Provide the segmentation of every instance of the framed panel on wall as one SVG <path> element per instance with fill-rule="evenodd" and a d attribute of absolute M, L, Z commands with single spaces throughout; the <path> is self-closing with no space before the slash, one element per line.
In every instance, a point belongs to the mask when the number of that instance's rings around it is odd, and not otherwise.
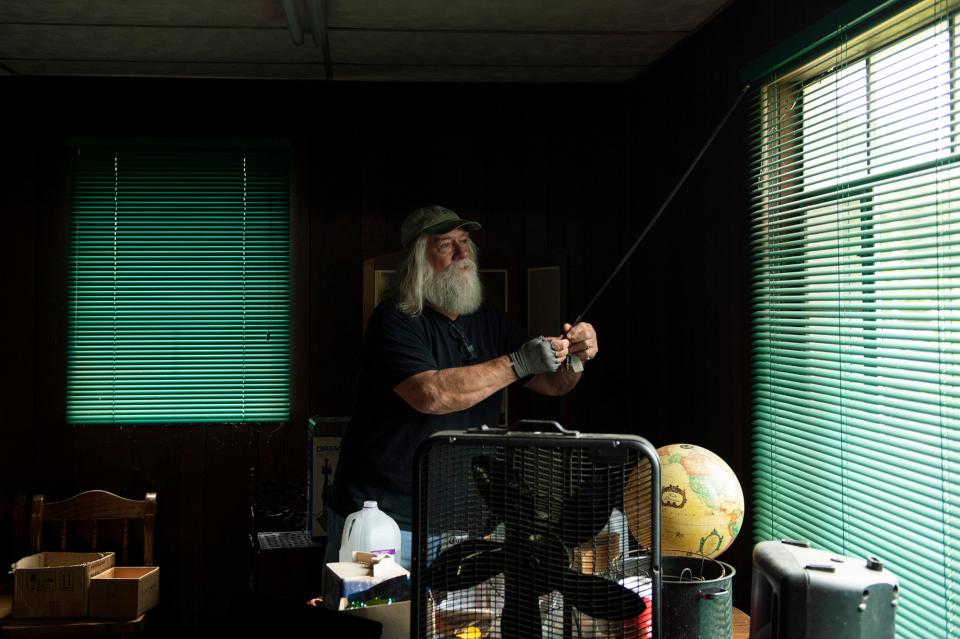
<path fill-rule="evenodd" d="M 527 320 L 527 330 L 530 335 L 556 335 L 562 327 L 562 320 L 565 316 L 564 274 L 563 267 L 558 265 L 531 267 L 526 270 L 527 276 L 526 314 Z"/>

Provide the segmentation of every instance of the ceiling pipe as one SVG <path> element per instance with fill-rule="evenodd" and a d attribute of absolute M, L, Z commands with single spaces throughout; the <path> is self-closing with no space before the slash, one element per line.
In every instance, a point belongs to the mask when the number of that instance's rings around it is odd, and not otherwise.
<path fill-rule="evenodd" d="M 294 45 L 301 46 L 304 41 L 304 32 L 299 17 L 296 4 L 296 0 L 282 0 L 283 7 L 286 18 L 291 39 Z"/>
<path fill-rule="evenodd" d="M 326 79 L 331 81 L 333 78 L 332 65 L 326 17 L 326 8 L 324 0 L 307 0 L 308 13 L 310 14 L 312 36 L 315 46 L 321 46 Z"/>

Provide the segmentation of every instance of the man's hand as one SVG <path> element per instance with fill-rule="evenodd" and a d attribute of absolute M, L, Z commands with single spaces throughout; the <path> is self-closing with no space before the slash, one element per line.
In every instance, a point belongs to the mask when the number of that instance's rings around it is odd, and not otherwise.
<path fill-rule="evenodd" d="M 552 373 L 556 371 L 568 353 L 569 342 L 565 339 L 559 338 L 546 338 L 540 337 L 527 341 L 516 351 L 509 354 L 514 370 L 519 378 L 544 373 Z"/>
<path fill-rule="evenodd" d="M 563 326 L 563 333 L 569 342 L 569 350 L 570 354 L 575 355 L 583 362 L 587 362 L 596 357 L 599 350 L 596 332 L 590 323 L 581 322 L 573 326 L 567 322 Z"/>

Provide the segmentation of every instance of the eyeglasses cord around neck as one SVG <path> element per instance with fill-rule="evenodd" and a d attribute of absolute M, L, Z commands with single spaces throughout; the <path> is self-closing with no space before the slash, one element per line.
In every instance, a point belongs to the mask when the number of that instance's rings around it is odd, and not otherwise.
<path fill-rule="evenodd" d="M 453 321 L 449 321 L 448 323 L 455 337 L 464 348 L 466 349 L 467 353 L 466 361 L 476 360 L 478 356 L 476 349 L 459 326 Z"/>

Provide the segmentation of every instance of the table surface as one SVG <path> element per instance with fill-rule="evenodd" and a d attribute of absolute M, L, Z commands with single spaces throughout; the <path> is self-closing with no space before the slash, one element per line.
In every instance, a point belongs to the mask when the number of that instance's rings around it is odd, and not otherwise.
<path fill-rule="evenodd" d="M 735 607 L 733 609 L 733 639 L 748 639 L 750 627 L 750 618 L 747 614 Z"/>
<path fill-rule="evenodd" d="M 135 619 L 103 619 L 86 617 L 37 619 L 16 619 L 11 617 L 12 607 L 12 595 L 0 594 L 0 635 L 4 635 L 12 629 L 19 633 L 37 637 L 50 636 L 95 636 L 119 634 L 125 635 L 142 630 L 145 626 L 146 616 L 141 615 Z"/>
<path fill-rule="evenodd" d="M 733 609 L 733 630 L 732 639 L 748 639 L 749 633 L 750 618 L 747 614 L 735 607 Z M 3 620 L 6 616 L 10 614 L 11 603 L 11 597 L 8 595 L 0 595 L 0 620 Z"/>

